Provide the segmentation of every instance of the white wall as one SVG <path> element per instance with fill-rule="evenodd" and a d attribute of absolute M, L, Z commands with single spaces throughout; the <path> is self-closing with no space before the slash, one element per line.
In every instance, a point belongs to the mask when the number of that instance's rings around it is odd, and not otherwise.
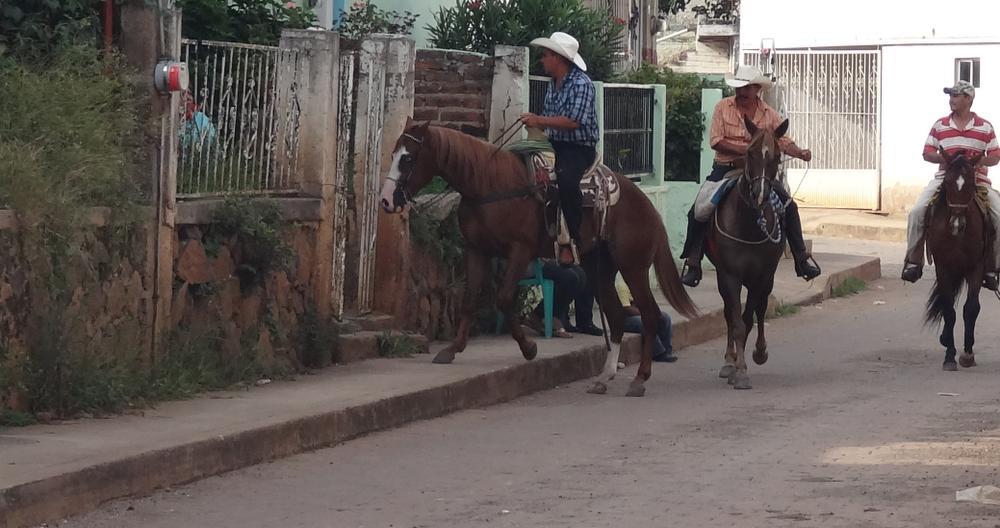
<path fill-rule="evenodd" d="M 888 46 L 883 48 L 882 93 L 882 175 L 883 189 L 888 191 L 895 186 L 922 186 L 932 177 L 935 167 L 921 159 L 923 144 L 934 120 L 949 114 L 948 96 L 942 93 L 942 88 L 954 84 L 954 59 L 977 57 L 981 58 L 981 86 L 978 90 L 972 110 L 1000 127 L 1000 44 L 988 45 L 934 45 Z M 993 180 L 1000 183 L 1000 170 L 994 170 Z"/>
<path fill-rule="evenodd" d="M 944 40 L 970 38 L 1000 41 L 1000 0 L 964 0 L 955 4 L 933 0 L 745 0 L 741 3 L 740 37 L 742 49 L 758 49 L 762 37 L 774 38 L 777 48 L 787 48 L 861 46 L 897 42 L 913 39 L 931 39 Z"/>

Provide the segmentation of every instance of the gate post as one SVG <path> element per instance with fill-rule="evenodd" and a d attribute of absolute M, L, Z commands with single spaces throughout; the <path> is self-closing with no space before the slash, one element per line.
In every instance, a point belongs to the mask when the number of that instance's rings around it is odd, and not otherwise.
<path fill-rule="evenodd" d="M 297 56 L 294 80 L 298 85 L 290 96 L 297 100 L 289 102 L 309 111 L 300 113 L 297 132 L 298 140 L 294 178 L 304 195 L 320 199 L 320 218 L 317 230 L 315 267 L 312 271 L 313 299 L 318 315 L 322 318 L 328 317 L 331 311 L 332 278 L 336 205 L 334 179 L 337 167 L 338 108 L 339 102 L 339 35 L 335 32 L 303 30 L 284 30 L 279 45 L 283 52 L 290 51 Z"/>
<path fill-rule="evenodd" d="M 374 274 L 370 286 L 372 290 L 372 308 L 380 312 L 400 317 L 406 309 L 405 301 L 408 296 L 410 241 L 407 215 L 391 215 L 381 214 L 377 199 L 391 161 L 396 139 L 403 133 L 407 120 L 414 113 L 415 42 L 408 37 L 384 35 L 376 35 L 371 38 L 383 44 L 385 55 L 384 119 L 382 124 L 380 149 L 374 153 L 379 155 L 378 171 L 370 174 L 375 199 L 372 205 L 377 219 L 377 234 L 374 254 L 377 258 L 373 264 Z"/>

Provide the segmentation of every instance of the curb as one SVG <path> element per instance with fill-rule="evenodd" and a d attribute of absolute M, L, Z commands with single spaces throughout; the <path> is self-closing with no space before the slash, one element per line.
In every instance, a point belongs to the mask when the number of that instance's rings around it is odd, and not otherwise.
<path fill-rule="evenodd" d="M 413 421 L 433 418 L 457 411 L 501 403 L 535 392 L 597 375 L 602 371 L 606 355 L 603 345 L 593 345 L 575 352 L 535 360 L 444 385 L 296 420 L 147 453 L 34 482 L 0 490 L 0 528 L 15 528 L 33 525 L 91 511 L 108 501 L 128 496 L 149 494 L 160 488 L 181 484 L 302 452 L 331 446 L 370 433 L 399 426 Z"/>
<path fill-rule="evenodd" d="M 907 230 L 903 227 L 821 223 L 814 226 L 804 226 L 804 233 L 821 236 L 857 239 L 892 242 L 907 242 Z"/>

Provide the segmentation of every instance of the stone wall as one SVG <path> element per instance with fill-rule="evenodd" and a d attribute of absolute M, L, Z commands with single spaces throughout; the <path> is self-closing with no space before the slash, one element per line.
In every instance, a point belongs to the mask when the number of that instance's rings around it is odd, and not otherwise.
<path fill-rule="evenodd" d="M 494 58 L 480 54 L 458 51 L 431 49 L 420 49 L 416 51 L 414 97 L 414 119 L 418 121 L 430 121 L 434 124 L 451 127 L 486 140 L 490 125 L 490 113 L 494 74 L 493 70 Z"/>
<path fill-rule="evenodd" d="M 37 244 L 37 229 L 28 232 L 10 224 L 0 229 L 0 408 L 25 409 L 27 404 L 22 389 L 26 381 L 24 367 L 31 357 L 37 370 L 42 364 L 70 365 L 84 359 L 92 365 L 129 361 L 147 361 L 152 325 L 151 287 L 153 280 L 147 261 L 149 233 L 144 225 L 107 226 L 107 211 L 97 211 L 95 217 L 81 229 L 76 238 L 67 242 L 63 253 L 59 241 Z"/>

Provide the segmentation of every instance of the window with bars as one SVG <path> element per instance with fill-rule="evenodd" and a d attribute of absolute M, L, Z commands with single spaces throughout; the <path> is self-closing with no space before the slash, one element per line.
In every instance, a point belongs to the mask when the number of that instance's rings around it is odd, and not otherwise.
<path fill-rule="evenodd" d="M 971 83 L 976 89 L 980 87 L 980 58 L 960 58 L 955 60 L 955 82 L 963 80 Z"/>

